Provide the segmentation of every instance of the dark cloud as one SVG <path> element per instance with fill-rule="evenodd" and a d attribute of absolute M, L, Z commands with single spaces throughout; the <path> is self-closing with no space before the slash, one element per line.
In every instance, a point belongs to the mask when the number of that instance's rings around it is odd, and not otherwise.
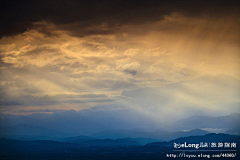
<path fill-rule="evenodd" d="M 126 89 L 125 90 L 129 89 L 133 89 L 137 88 L 136 84 L 134 83 L 129 82 L 125 81 L 118 81 L 114 83 L 111 87 L 111 88 L 116 89 L 120 89 L 118 88 L 122 89 Z"/>
<path fill-rule="evenodd" d="M 20 113 L 34 113 L 37 112 L 35 113 L 42 112 L 62 112 L 67 110 L 53 109 L 37 109 L 35 110 L 18 110 L 15 112 Z"/>
<path fill-rule="evenodd" d="M 113 101 L 112 99 L 108 98 L 108 96 L 104 94 L 95 94 L 75 95 L 70 95 L 62 94 L 53 96 L 45 95 L 47 96 L 42 96 L 22 95 L 16 95 L 18 96 L 10 95 L 6 95 L 6 93 L 0 95 L 0 101 L 1 107 L 6 106 L 24 105 L 27 106 L 38 106 L 51 105 L 65 103 L 73 104 L 74 103 L 79 103 L 98 102 L 109 102 Z M 3 91 L 0 87 L 0 94 L 1 92 L 3 93 Z"/>
<path fill-rule="evenodd" d="M 129 69 L 124 70 L 125 73 L 133 75 L 133 76 L 137 74 L 137 70 Z"/>
<path fill-rule="evenodd" d="M 126 1 L 122 0 L 109 1 L 111 0 L 83 0 L 79 1 L 75 0 L 37 0 L 33 1 L 27 0 L 6 0 L 1 3 L 0 10 L 1 18 L 0 37 L 19 33 L 33 27 L 32 22 L 37 22 L 43 20 L 52 22 L 56 24 L 67 24 L 76 22 L 80 22 L 79 29 L 85 31 L 79 34 L 79 36 L 83 36 L 86 34 L 107 34 L 115 31 L 111 27 L 126 24 L 133 24 L 142 23 L 149 21 L 159 20 L 163 18 L 163 16 L 174 12 L 180 12 L 185 15 L 190 16 L 197 16 L 203 14 L 213 16 L 227 16 L 234 13 L 239 14 L 239 5 L 237 4 L 238 0 L 223 0 L 213 1 L 205 0 L 197 1 L 187 0 L 183 1 L 175 0 L 147 0 L 149 1 L 131 0 Z M 108 27 L 100 28 L 98 30 L 89 28 L 89 26 L 98 25 L 98 24 L 108 23 Z"/>

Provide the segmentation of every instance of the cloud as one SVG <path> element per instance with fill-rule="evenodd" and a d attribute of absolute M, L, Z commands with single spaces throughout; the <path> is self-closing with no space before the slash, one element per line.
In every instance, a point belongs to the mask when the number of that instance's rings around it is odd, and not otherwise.
<path fill-rule="evenodd" d="M 132 57 L 136 55 L 139 51 L 140 50 L 136 48 L 136 49 L 131 48 L 127 50 L 124 52 L 124 55 L 128 55 L 126 56 Z"/>
<path fill-rule="evenodd" d="M 188 67 L 186 66 L 188 65 L 181 63 L 175 63 L 170 71 L 171 72 L 175 75 L 173 76 L 177 78 L 181 78 L 183 77 L 185 78 L 193 75 L 195 73 Z"/>
<path fill-rule="evenodd" d="M 99 4 L 99 6 L 89 6 L 84 0 L 82 6 L 76 1 L 69 1 L 63 6 L 62 2 L 56 4 L 56 13 L 65 10 L 65 14 L 60 18 L 47 9 L 45 14 L 41 11 L 48 2 L 43 3 L 40 13 L 36 12 L 41 9 L 34 4 L 30 10 L 23 10 L 26 20 L 25 24 L 21 20 L 15 24 L 21 26 L 14 31 L 10 29 L 1 36 L 0 71 L 1 75 L 0 80 L 2 108 L 33 107 L 45 107 L 50 109 L 54 106 L 62 104 L 67 108 L 89 108 L 97 105 L 123 103 L 128 103 L 129 97 L 120 94 L 125 91 L 151 87 L 155 88 L 199 78 L 207 74 L 212 76 L 221 75 L 227 75 L 239 79 L 239 39 L 237 17 L 234 9 L 226 15 L 222 13 L 227 13 L 232 4 L 227 4 L 223 7 L 222 2 L 211 2 L 207 1 L 197 2 L 164 2 L 160 4 L 152 2 L 125 2 L 119 1 Z M 182 102 L 190 100 L 199 110 L 199 99 L 192 95 L 193 91 L 199 89 L 197 84 L 193 84 L 188 91 L 172 93 L 170 97 L 163 96 L 167 101 L 171 96 Z M 141 110 L 150 115 L 155 115 L 152 111 L 130 103 L 126 106 Z M 177 102 L 165 104 L 163 98 L 164 107 L 166 111 L 177 106 Z M 33 2 L 22 4 L 27 8 Z M 36 15 L 25 16 L 33 11 Z M 152 102 L 158 99 L 151 96 Z M 154 111 L 160 114 L 160 110 L 156 109 Z M 12 15 L 17 13 L 14 9 Z M 51 3 L 50 8 L 55 8 Z M 7 17 L 10 21 L 13 17 Z M 223 8 L 227 9 L 220 13 Z M 207 8 L 204 4 L 209 4 Z M 16 21 L 11 21 L 12 25 Z M 214 14 L 219 11 L 217 15 Z"/>
<path fill-rule="evenodd" d="M 212 17 L 216 17 L 228 15 L 235 13 L 239 13 L 237 0 L 227 1 L 222 0 L 218 1 L 211 1 L 205 0 L 198 2 L 189 1 L 179 2 L 174 0 L 164 1 L 158 1 L 154 0 L 146 1 L 134 1 L 124 2 L 120 0 L 114 1 L 108 1 L 100 2 L 92 0 L 84 0 L 80 2 L 76 0 L 71 0 L 61 2 L 57 1 L 47 1 L 43 2 L 39 0 L 34 2 L 27 0 L 28 1 L 20 2 L 4 1 L 2 7 L 0 8 L 2 12 L 2 18 L 0 19 L 2 24 L 0 29 L 1 31 L 0 36 L 12 35 L 21 33 L 33 27 L 32 23 L 43 20 L 52 22 L 59 25 L 70 24 L 76 22 L 80 24 L 75 29 L 74 26 L 71 30 L 78 29 L 74 33 L 81 36 L 96 34 L 111 34 L 115 32 L 114 27 L 119 26 L 119 24 L 140 24 L 151 21 L 150 22 L 163 19 L 163 16 L 171 14 L 173 12 L 179 12 L 185 15 L 196 17 L 200 15 L 211 15 Z M 96 28 L 92 29 L 92 26 L 99 26 Z"/>
<path fill-rule="evenodd" d="M 108 72 L 110 69 L 111 68 L 107 65 L 99 65 L 96 67 L 99 72 Z"/>
<path fill-rule="evenodd" d="M 0 45 L 0 50 L 3 51 L 11 51 L 17 46 L 14 44 L 6 44 L 4 45 Z"/>
<path fill-rule="evenodd" d="M 65 103 L 80 103 L 99 102 L 99 103 L 106 102 L 110 102 L 114 100 L 104 94 L 60 94 L 52 95 L 38 96 L 33 94 L 31 95 L 7 95 L 5 92 L 5 97 L 1 97 L 0 101 L 2 106 L 24 105 L 27 106 L 42 106 L 58 104 Z"/>
<path fill-rule="evenodd" d="M 133 76 L 137 74 L 137 70 L 140 66 L 140 63 L 138 62 L 130 62 L 132 63 L 122 64 L 117 66 L 117 70 L 118 69 L 126 73 L 133 75 Z"/>
<path fill-rule="evenodd" d="M 53 109 L 37 109 L 35 110 L 18 110 L 14 112 L 19 113 L 40 113 L 38 112 L 42 113 L 46 112 L 49 113 L 62 112 L 67 110 Z"/>

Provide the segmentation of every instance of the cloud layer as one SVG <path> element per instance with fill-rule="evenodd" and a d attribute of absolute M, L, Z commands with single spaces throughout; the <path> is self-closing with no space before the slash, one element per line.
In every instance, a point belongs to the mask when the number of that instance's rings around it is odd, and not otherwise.
<path fill-rule="evenodd" d="M 215 108 L 219 104 L 226 104 L 223 98 L 226 94 L 220 94 L 218 99 L 215 91 L 204 89 L 196 93 L 199 89 L 198 85 L 203 83 L 189 83 L 194 79 L 198 79 L 199 77 L 224 75 L 239 80 L 240 71 L 239 38 L 239 22 L 238 18 L 239 12 L 234 5 L 235 1 L 225 3 L 225 1 L 211 2 L 207 1 L 195 2 L 162 1 L 161 3 L 153 1 L 147 2 L 124 2 L 120 1 L 108 2 L 96 2 L 92 3 L 85 1 L 79 2 L 71 1 L 56 3 L 50 2 L 23 3 L 21 7 L 15 6 L 20 10 L 13 10 L 11 14 L 9 8 L 13 7 L 6 2 L 3 11 L 7 18 L 0 20 L 6 24 L 2 28 L 0 43 L 1 86 L 1 111 L 5 113 L 23 113 L 28 109 L 29 113 L 38 111 L 47 112 L 68 109 L 74 109 L 78 110 L 93 107 L 98 105 L 117 106 L 133 108 L 149 116 L 155 116 L 169 110 L 169 115 L 179 106 L 187 106 L 188 110 L 194 108 L 199 111 L 203 111 L 210 103 L 207 97 L 202 97 L 203 92 L 207 92 L 210 97 L 219 103 L 214 104 L 214 111 L 219 112 L 224 111 L 223 107 Z M 144 102 L 152 104 L 154 109 L 149 109 L 139 103 L 141 96 L 131 101 L 132 97 L 122 94 L 122 92 L 148 88 L 159 88 L 180 83 L 181 82 L 189 82 L 188 86 L 175 90 L 164 91 L 164 99 L 159 98 L 162 104 L 160 110 L 156 104 L 160 101 L 147 93 L 143 93 L 150 98 Z M 216 85 L 212 90 L 230 90 L 231 95 L 239 95 L 235 91 L 238 86 L 226 88 Z M 234 106 L 240 102 L 234 98 L 226 102 Z M 21 11 L 20 19 L 15 21 L 15 15 Z M 183 110 L 181 114 L 186 114 L 187 110 Z M 174 109 L 169 109 L 170 105 Z"/>

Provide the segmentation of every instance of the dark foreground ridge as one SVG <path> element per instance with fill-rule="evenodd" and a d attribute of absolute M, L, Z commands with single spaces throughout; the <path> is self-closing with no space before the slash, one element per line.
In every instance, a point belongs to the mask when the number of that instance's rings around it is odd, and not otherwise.
<path fill-rule="evenodd" d="M 150 143 L 146 145 L 138 145 L 134 143 L 134 139 L 129 138 L 113 140 L 109 139 L 86 139 L 86 141 L 76 141 L 76 144 L 71 138 L 71 143 L 67 142 L 61 142 L 49 140 L 44 140 L 24 141 L 9 139 L 0 139 L 0 159 L 7 160 L 23 160 L 27 159 L 32 160 L 49 159 L 68 160 L 66 159 L 80 160 L 95 159 L 102 160 L 117 159 L 132 160 L 136 159 L 140 160 L 144 159 L 151 160 L 168 159 L 172 159 L 167 157 L 166 158 L 166 154 L 179 153 L 179 151 L 174 151 L 173 144 L 174 142 L 178 143 L 187 142 L 191 143 L 210 142 L 236 142 L 238 145 L 240 141 L 240 136 L 229 135 L 225 134 L 209 134 L 202 136 L 193 136 L 181 138 L 167 142 L 158 142 Z M 230 159 L 239 159 L 239 146 L 234 153 L 237 153 L 237 157 Z M 211 152 L 204 151 L 200 153 L 205 153 L 209 154 L 218 153 L 217 151 Z M 188 151 L 183 152 L 188 154 Z M 225 151 L 225 153 L 231 153 L 226 151 Z M 221 159 L 220 157 L 215 159 Z"/>

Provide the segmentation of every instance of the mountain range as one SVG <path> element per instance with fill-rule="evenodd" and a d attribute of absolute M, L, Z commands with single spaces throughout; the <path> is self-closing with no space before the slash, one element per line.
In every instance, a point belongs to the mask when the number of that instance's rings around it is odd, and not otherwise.
<path fill-rule="evenodd" d="M 109 118 L 107 114 L 104 115 L 105 119 L 97 118 L 98 122 L 94 121 L 89 118 L 83 117 L 83 111 L 66 111 L 60 114 L 55 113 L 51 114 L 34 114 L 26 116 L 12 116 L 11 114 L 9 119 L 7 115 L 3 115 L 1 123 L 5 125 L 1 125 L 1 137 L 18 137 L 23 136 L 34 137 L 52 137 L 59 138 L 64 137 L 89 136 L 93 138 L 101 139 L 105 139 L 109 138 L 111 139 L 126 138 L 148 138 L 160 140 L 164 141 L 182 137 L 197 135 L 204 135 L 210 132 L 233 134 L 238 135 L 239 133 L 239 127 L 238 123 L 240 119 L 240 114 L 236 113 L 231 114 L 226 116 L 215 117 L 203 116 L 193 116 L 189 118 L 178 121 L 169 126 L 153 131 L 145 129 L 139 129 L 127 128 L 132 125 L 128 125 L 128 127 L 119 125 L 117 128 L 114 124 L 125 124 L 115 120 L 114 118 L 111 122 L 106 121 Z M 94 115 L 101 112 L 89 111 L 85 110 L 84 112 L 88 114 L 90 112 Z M 98 115 L 98 117 L 102 117 L 103 115 Z"/>
<path fill-rule="evenodd" d="M 110 139 L 99 139 L 82 141 L 82 142 L 77 141 L 78 138 L 87 138 L 85 137 L 75 137 L 71 143 L 67 142 L 63 142 L 50 140 L 39 140 L 23 141 L 11 139 L 0 139 L 0 159 L 19 159 L 21 160 L 30 159 L 34 160 L 39 159 L 77 159 L 118 159 L 116 160 L 125 159 L 135 159 L 139 160 L 150 159 L 169 159 L 165 154 L 172 153 L 179 153 L 179 151 L 173 152 L 174 147 L 174 143 L 181 143 L 181 144 L 185 142 L 190 143 L 211 142 L 228 142 L 232 143 L 233 142 L 239 144 L 240 142 L 240 137 L 238 136 L 223 134 L 216 134 L 213 133 L 202 136 L 193 136 L 175 139 L 170 141 L 164 142 L 152 142 L 145 144 L 141 144 L 137 143 L 136 139 L 118 139 L 114 140 Z M 236 151 L 232 151 L 233 148 L 230 148 L 232 155 L 234 155 L 233 159 L 239 159 L 239 148 L 237 146 Z M 204 150 L 209 150 L 208 154 L 219 154 L 219 152 L 211 148 L 204 148 Z M 187 151 L 188 147 L 187 150 L 183 152 L 187 154 L 194 153 Z M 217 148 L 217 150 L 226 150 L 226 148 Z M 226 157 L 222 158 L 217 159 L 226 159 Z M 205 153 L 206 151 L 202 152 L 197 153 Z"/>

